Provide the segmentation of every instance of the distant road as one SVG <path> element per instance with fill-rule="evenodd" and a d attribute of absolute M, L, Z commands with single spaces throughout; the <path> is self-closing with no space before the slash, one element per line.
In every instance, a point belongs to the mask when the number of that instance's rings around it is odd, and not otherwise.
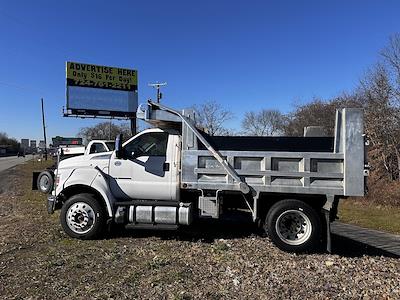
<path fill-rule="evenodd" d="M 15 156 L 5 157 L 0 157 L 0 172 L 15 166 L 23 163 L 27 161 L 28 160 L 32 159 L 32 155 L 26 155 L 26 157 L 19 157 Z"/>

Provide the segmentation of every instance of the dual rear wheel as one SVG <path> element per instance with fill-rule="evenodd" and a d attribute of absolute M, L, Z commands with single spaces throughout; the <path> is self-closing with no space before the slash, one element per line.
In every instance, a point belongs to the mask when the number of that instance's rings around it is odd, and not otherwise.
<path fill-rule="evenodd" d="M 264 229 L 267 233 L 269 237 L 276 246 L 282 250 L 290 252 L 305 252 L 314 250 L 319 245 L 321 236 L 321 221 L 317 211 L 303 201 L 288 199 L 290 200 L 282 200 L 274 204 L 270 209 L 267 214 L 264 225 Z"/>

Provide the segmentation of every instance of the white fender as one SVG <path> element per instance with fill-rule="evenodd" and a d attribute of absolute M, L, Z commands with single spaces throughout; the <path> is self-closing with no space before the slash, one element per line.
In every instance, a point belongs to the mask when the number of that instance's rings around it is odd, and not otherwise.
<path fill-rule="evenodd" d="M 115 199 L 111 193 L 108 185 L 107 178 L 106 179 L 107 174 L 102 171 L 98 168 L 87 167 L 89 168 L 83 168 L 75 169 L 70 173 L 69 177 L 65 181 L 63 185 L 63 189 L 76 185 L 84 185 L 90 187 L 98 192 L 103 198 L 107 207 L 107 210 L 109 217 L 113 217 L 113 212 L 112 205 L 115 201 Z"/>

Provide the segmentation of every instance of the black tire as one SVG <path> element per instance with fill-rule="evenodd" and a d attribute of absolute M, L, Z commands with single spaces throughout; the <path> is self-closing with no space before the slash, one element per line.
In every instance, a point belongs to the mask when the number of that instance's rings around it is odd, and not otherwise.
<path fill-rule="evenodd" d="M 267 213 L 264 229 L 274 244 L 280 249 L 284 251 L 297 253 L 314 251 L 320 243 L 321 233 L 321 221 L 317 212 L 310 206 L 302 201 L 289 199 L 287 200 L 282 200 L 274 204 Z"/>
<path fill-rule="evenodd" d="M 90 239 L 95 239 L 100 237 L 104 234 L 106 222 L 106 212 L 102 205 L 99 202 L 92 194 L 83 193 L 72 196 L 64 203 L 61 210 L 60 220 L 63 230 L 71 237 L 85 240 Z M 87 218 L 87 231 L 79 232 L 76 226 L 74 226 L 70 223 L 79 224 L 80 221 L 84 222 Z M 86 209 L 90 208 L 92 211 L 86 219 L 84 213 L 78 213 L 82 210 L 80 207 Z"/>
<path fill-rule="evenodd" d="M 53 189 L 54 182 L 54 178 L 53 174 L 49 171 L 44 171 L 40 173 L 37 179 L 37 187 L 39 191 L 45 194 L 46 194 L 50 193 Z"/>

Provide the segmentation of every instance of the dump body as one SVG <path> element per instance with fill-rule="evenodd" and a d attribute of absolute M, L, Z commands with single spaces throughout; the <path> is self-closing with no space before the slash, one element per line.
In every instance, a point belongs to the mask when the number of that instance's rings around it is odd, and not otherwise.
<path fill-rule="evenodd" d="M 250 137 L 229 137 L 219 138 L 219 142 L 213 142 L 213 137 L 208 138 L 209 142 L 240 178 L 244 182 L 256 193 L 312 194 L 319 195 L 344 196 L 364 196 L 364 182 L 365 168 L 364 156 L 363 114 L 362 109 L 350 108 L 337 110 L 335 126 L 335 137 L 295 138 L 285 137 L 283 142 L 277 138 L 259 138 L 265 140 L 252 147 L 258 150 L 251 152 Z M 193 121 L 194 117 L 193 112 L 183 112 L 183 117 L 186 117 L 186 123 L 165 111 L 157 110 L 156 106 L 148 105 L 146 113 L 146 120 L 159 126 L 168 127 L 175 123 L 181 124 L 182 128 L 181 175 L 181 189 L 220 190 L 239 190 L 239 186 L 213 153 L 206 149 L 199 139 L 198 133 L 205 136 L 202 132 L 196 132 L 187 126 L 187 122 Z M 261 150 L 264 143 L 266 150 Z M 328 139 L 332 139 L 331 146 Z"/>

